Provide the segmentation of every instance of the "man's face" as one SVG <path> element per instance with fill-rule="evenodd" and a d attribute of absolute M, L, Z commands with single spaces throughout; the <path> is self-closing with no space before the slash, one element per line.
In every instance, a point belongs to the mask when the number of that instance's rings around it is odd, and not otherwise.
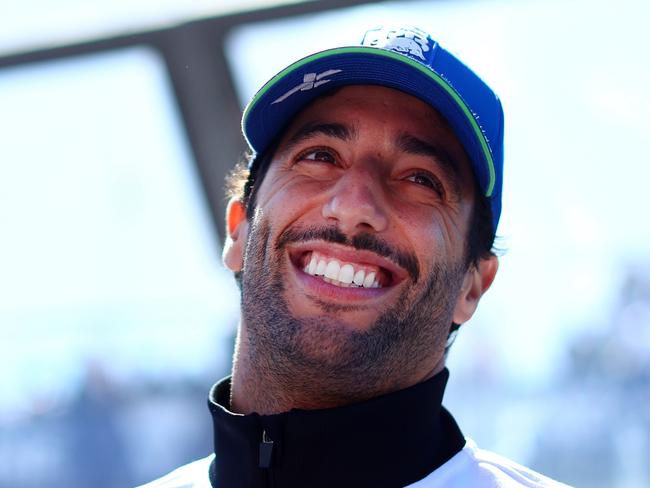
<path fill-rule="evenodd" d="M 250 222 L 242 221 L 234 251 L 226 251 L 226 261 L 234 270 L 242 269 L 242 313 L 252 355 L 274 357 L 262 367 L 286 368 L 285 375 L 334 376 L 329 387 L 343 395 L 363 382 L 379 390 L 405 386 L 415 377 L 420 381 L 440 366 L 450 324 L 466 320 L 461 302 L 471 283 L 472 271 L 467 269 L 465 251 L 474 190 L 470 166 L 462 146 L 441 116 L 432 107 L 402 92 L 375 86 L 350 86 L 313 102 L 288 126 L 257 194 L 255 213 Z M 234 262 L 240 253 L 243 262 Z"/>

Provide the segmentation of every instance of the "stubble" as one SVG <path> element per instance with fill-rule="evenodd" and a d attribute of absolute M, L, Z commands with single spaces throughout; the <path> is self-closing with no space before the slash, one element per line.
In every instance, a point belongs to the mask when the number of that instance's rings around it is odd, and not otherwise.
<path fill-rule="evenodd" d="M 246 249 L 242 279 L 242 316 L 247 344 L 244 348 L 248 372 L 256 378 L 251 383 L 259 411 L 273 412 L 288 404 L 295 408 L 318 408 L 341 405 L 363 400 L 408 386 L 409 380 L 433 357 L 442 356 L 448 333 L 456 297 L 461 286 L 465 268 L 459 263 L 437 263 L 429 273 L 421 276 L 415 256 L 397 250 L 369 233 L 349 238 L 333 228 L 291 230 L 280 235 L 275 246 L 270 243 L 271 225 L 257 215 L 252 221 Z M 289 309 L 283 277 L 287 264 L 282 259 L 286 245 L 308 238 L 318 238 L 376 252 L 395 260 L 408 270 L 412 286 L 405 287 L 393 306 L 383 311 L 369 327 L 359 331 L 338 319 L 326 302 L 321 303 L 322 315 L 296 318 Z"/>

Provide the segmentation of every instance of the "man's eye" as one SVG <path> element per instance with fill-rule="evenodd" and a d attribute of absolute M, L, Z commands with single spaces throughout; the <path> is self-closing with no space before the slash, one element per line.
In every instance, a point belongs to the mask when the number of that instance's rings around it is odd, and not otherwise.
<path fill-rule="evenodd" d="M 311 150 L 302 154 L 298 159 L 303 160 L 323 162 L 330 163 L 335 163 L 336 159 L 334 155 L 329 151 L 321 149 Z"/>
<path fill-rule="evenodd" d="M 443 193 L 443 189 L 441 184 L 439 180 L 432 176 L 427 173 L 423 173 L 415 173 L 407 177 L 406 180 L 433 190 L 441 194 Z"/>

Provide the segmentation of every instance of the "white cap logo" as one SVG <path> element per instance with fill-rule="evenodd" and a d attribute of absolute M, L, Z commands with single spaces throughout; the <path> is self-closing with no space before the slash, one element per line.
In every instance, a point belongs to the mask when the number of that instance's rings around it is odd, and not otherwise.
<path fill-rule="evenodd" d="M 318 87 L 331 81 L 330 79 L 324 79 L 340 72 L 343 70 L 336 69 L 332 69 L 319 73 L 308 73 L 303 76 L 303 82 L 290 90 L 271 103 L 272 104 L 280 103 L 299 91 L 306 91 Z"/>
<path fill-rule="evenodd" d="M 381 29 L 367 32 L 362 45 L 381 48 L 394 51 L 416 57 L 426 62 L 425 54 L 431 49 L 429 41 L 425 33 L 414 28 L 399 28 L 395 29 Z"/>

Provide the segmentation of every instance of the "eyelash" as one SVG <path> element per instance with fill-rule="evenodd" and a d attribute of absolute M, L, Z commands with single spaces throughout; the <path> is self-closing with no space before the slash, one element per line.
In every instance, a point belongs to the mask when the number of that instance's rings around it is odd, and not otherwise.
<path fill-rule="evenodd" d="M 331 149 L 325 148 L 312 148 L 299 154 L 295 161 L 306 160 L 316 162 L 321 162 L 331 164 L 335 164 L 338 160 L 337 155 Z M 312 155 L 314 155 L 318 153 L 322 153 L 328 156 L 332 160 L 328 161 L 325 161 L 321 159 L 311 158 L 306 157 Z"/>
<path fill-rule="evenodd" d="M 441 195 L 444 195 L 444 189 L 440 181 L 436 178 L 430 174 L 426 172 L 415 172 L 407 177 L 406 179 L 418 185 L 429 188 L 435 191 Z M 419 183 L 413 180 L 417 178 L 423 178 L 427 180 L 427 183 Z"/>

